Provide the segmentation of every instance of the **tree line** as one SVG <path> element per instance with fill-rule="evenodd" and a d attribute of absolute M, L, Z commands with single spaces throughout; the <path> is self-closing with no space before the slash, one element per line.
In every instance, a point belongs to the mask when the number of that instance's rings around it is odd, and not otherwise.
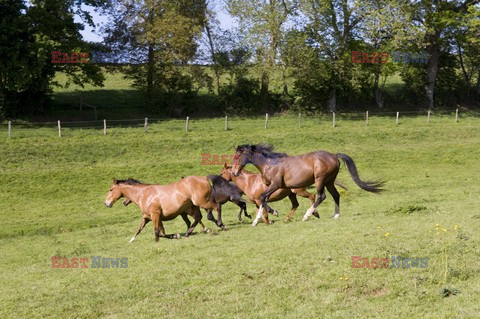
<path fill-rule="evenodd" d="M 53 80 L 56 72 L 64 72 L 70 80 L 66 83 L 103 85 L 105 69 L 121 70 L 146 97 L 148 109 L 173 116 L 196 106 L 200 90 L 209 92 L 207 101 L 212 112 L 253 113 L 263 111 L 284 111 L 319 112 L 368 107 L 380 109 L 401 105 L 416 109 L 433 109 L 463 104 L 475 107 L 480 95 L 480 0 L 252 0 L 29 0 L 3 0 L 0 4 L 0 115 L 11 116 L 43 112 L 48 104 L 48 94 L 56 84 Z M 102 29 L 105 39 L 103 44 L 89 43 L 82 40 L 79 32 L 86 24 L 94 26 L 92 17 L 82 4 L 98 8 L 109 20 Z M 108 52 L 108 68 L 98 63 L 52 63 L 51 51 L 72 52 Z M 222 5 L 238 23 L 236 28 L 222 29 L 217 14 Z M 385 89 L 388 77 L 398 77 L 404 82 L 393 90 Z M 74 16 L 81 17 L 81 23 L 74 23 Z"/>

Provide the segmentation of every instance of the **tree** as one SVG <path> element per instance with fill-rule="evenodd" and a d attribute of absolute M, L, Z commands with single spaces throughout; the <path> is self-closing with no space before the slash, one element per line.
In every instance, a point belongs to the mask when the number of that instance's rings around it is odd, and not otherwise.
<path fill-rule="evenodd" d="M 170 106 L 174 108 L 178 107 L 179 94 L 192 92 L 192 77 L 184 73 L 181 66 L 186 66 L 189 61 L 195 57 L 198 39 L 205 23 L 206 5 L 204 0 L 183 0 L 179 1 L 169 0 L 116 0 L 111 3 L 107 11 L 111 17 L 111 22 L 106 30 L 108 34 L 107 43 L 115 50 L 135 53 L 137 57 L 127 72 L 127 76 L 133 79 L 135 86 L 146 91 L 150 107 L 159 110 Z"/>
<path fill-rule="evenodd" d="M 427 100 L 427 107 L 432 110 L 435 106 L 434 99 L 435 83 L 439 66 L 440 57 L 443 52 L 447 52 L 449 47 L 448 42 L 448 34 L 452 34 L 453 30 L 458 28 L 462 20 L 461 17 L 467 13 L 471 7 L 479 3 L 479 0 L 448 1 L 442 0 L 422 0 L 420 1 L 411 1 L 410 11 L 413 18 L 413 22 L 419 25 L 423 32 L 423 39 L 429 58 L 425 70 L 425 92 Z"/>
<path fill-rule="evenodd" d="M 101 70 L 97 65 L 89 63 L 57 64 L 52 63 L 51 51 L 59 51 L 69 54 L 73 52 L 90 52 L 92 46 L 82 40 L 79 30 L 83 28 L 82 24 L 74 23 L 74 15 L 78 15 L 88 23 L 93 24 L 90 15 L 85 11 L 81 9 L 82 1 L 66 0 L 60 1 L 48 0 L 44 1 L 32 0 L 27 8 L 23 0 L 10 0 L 0 2 L 0 50 L 2 58 L 0 62 L 0 111 L 6 116 L 14 116 L 39 113 L 43 112 L 48 101 L 47 93 L 51 91 L 52 86 L 59 84 L 52 81 L 56 71 L 62 71 L 68 75 L 68 83 L 102 85 L 103 77 Z M 98 1 L 89 0 L 84 3 L 97 6 L 102 4 Z"/>
<path fill-rule="evenodd" d="M 265 98 L 269 92 L 270 80 L 273 73 L 277 68 L 277 63 L 283 41 L 284 31 L 284 27 L 290 16 L 294 14 L 297 5 L 297 1 L 289 0 L 227 0 L 227 7 L 231 15 L 239 19 L 240 27 L 245 33 L 247 42 L 249 46 L 255 53 L 256 64 L 260 69 L 261 95 Z M 286 78 L 283 75 L 283 93 L 288 94 Z M 285 76 L 286 70 L 284 65 L 280 70 Z"/>
<path fill-rule="evenodd" d="M 335 112 L 337 101 L 337 90 L 342 89 L 350 77 L 347 73 L 351 68 L 351 60 L 348 50 L 351 46 L 356 33 L 365 16 L 364 13 L 365 1 L 355 0 L 356 1 L 338 0 L 302 0 L 301 10 L 308 20 L 306 28 L 311 46 L 317 50 L 319 58 L 328 60 L 328 85 L 329 89 L 328 98 L 328 109 Z"/>

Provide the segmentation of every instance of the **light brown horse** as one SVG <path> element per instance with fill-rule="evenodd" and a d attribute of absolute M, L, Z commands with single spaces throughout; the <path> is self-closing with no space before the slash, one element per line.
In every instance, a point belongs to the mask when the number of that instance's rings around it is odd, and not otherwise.
<path fill-rule="evenodd" d="M 233 181 L 245 194 L 251 203 L 255 204 L 258 209 L 261 205 L 261 194 L 264 193 L 267 187 L 263 182 L 262 175 L 258 173 L 253 173 L 246 170 L 245 169 L 241 170 L 237 177 L 232 175 L 232 167 L 225 164 L 221 171 L 221 176 L 228 181 Z M 315 195 L 307 191 L 306 188 L 297 188 L 295 189 L 281 188 L 272 193 L 267 202 L 273 202 L 281 200 L 288 196 L 292 205 L 291 209 L 286 218 L 285 221 L 289 221 L 295 212 L 299 205 L 297 199 L 297 195 L 310 199 L 311 205 L 313 205 L 315 201 Z M 269 224 L 268 214 L 264 208 L 262 212 L 263 220 L 267 224 Z M 319 217 L 318 213 L 314 210 L 313 215 Z M 254 226 L 257 224 L 251 224 Z"/>
<path fill-rule="evenodd" d="M 130 242 L 134 241 L 136 237 L 150 220 L 154 223 L 154 228 L 155 238 L 157 242 L 160 237 L 175 238 L 180 236 L 173 234 L 166 235 L 162 221 L 170 220 L 181 215 L 187 225 L 186 238 L 190 235 L 199 222 L 205 231 L 205 227 L 201 221 L 202 217 L 199 207 L 203 208 L 207 210 L 218 209 L 219 204 L 212 199 L 213 195 L 212 191 L 217 185 L 216 179 L 210 180 L 205 176 L 188 176 L 176 182 L 166 185 L 143 184 L 136 180 L 132 179 L 118 181 L 114 179 L 104 204 L 108 207 L 112 207 L 115 202 L 120 198 L 125 197 L 124 205 L 128 205 L 130 201 L 135 203 L 142 210 L 142 223 Z M 190 224 L 187 215 L 193 216 L 194 220 L 193 224 Z"/>
<path fill-rule="evenodd" d="M 314 204 L 308 209 L 301 221 L 306 221 L 312 214 L 318 206 L 326 198 L 325 191 L 325 187 L 335 200 L 335 211 L 334 218 L 340 217 L 340 195 L 334 185 L 340 166 L 340 159 L 344 161 L 354 182 L 361 188 L 367 191 L 376 193 L 382 191 L 383 182 L 373 181 L 362 181 L 359 176 L 353 159 L 342 153 L 334 154 L 324 151 L 319 151 L 297 156 L 288 156 L 287 154 L 274 152 L 272 146 L 260 144 L 254 145 L 246 144 L 237 147 L 232 168 L 232 175 L 237 176 L 246 164 L 251 163 L 259 170 L 262 175 L 263 181 L 268 187 L 261 195 L 261 204 L 260 208 L 265 207 L 268 213 L 274 213 L 273 209 L 269 207 L 267 203 L 271 195 L 280 188 L 298 188 L 307 187 L 314 184 L 318 195 Z M 261 216 L 258 212 L 256 219 L 257 223 Z"/>

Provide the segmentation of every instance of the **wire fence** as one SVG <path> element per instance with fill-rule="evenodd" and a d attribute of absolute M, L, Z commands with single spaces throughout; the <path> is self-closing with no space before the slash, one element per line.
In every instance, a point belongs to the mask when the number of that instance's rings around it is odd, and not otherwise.
<path fill-rule="evenodd" d="M 260 116 L 231 116 L 208 118 L 187 117 L 183 119 L 161 118 L 149 118 L 79 121 L 34 122 L 16 121 L 8 121 L 0 124 L 0 139 L 4 137 L 8 139 L 17 138 L 51 136 L 65 137 L 79 131 L 101 135 L 106 135 L 128 129 L 136 128 L 140 132 L 170 132 L 174 131 L 187 133 L 206 130 L 213 131 L 223 130 L 227 131 L 241 129 L 248 126 L 266 130 L 273 129 L 285 129 L 289 127 L 304 128 L 321 126 L 334 128 L 339 127 L 361 126 L 370 127 L 390 125 L 394 127 L 406 125 L 424 126 L 453 125 L 480 127 L 477 120 L 480 115 L 479 111 L 469 111 L 462 113 L 457 109 L 453 111 L 438 111 L 370 112 L 358 112 L 340 113 L 336 112 L 311 115 L 299 113 L 295 115 L 275 115 L 267 114 Z"/>

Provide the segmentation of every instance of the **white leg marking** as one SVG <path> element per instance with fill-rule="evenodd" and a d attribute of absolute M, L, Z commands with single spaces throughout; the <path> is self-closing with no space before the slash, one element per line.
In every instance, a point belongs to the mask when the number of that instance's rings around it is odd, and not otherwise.
<path fill-rule="evenodd" d="M 309 219 L 310 215 L 311 216 L 315 209 L 313 205 L 307 210 L 307 211 L 304 216 L 302 220 L 303 222 Z"/>
<path fill-rule="evenodd" d="M 260 206 L 257 213 L 255 220 L 252 222 L 252 226 L 255 227 L 258 223 L 262 216 L 263 207 L 261 204 Z"/>
<path fill-rule="evenodd" d="M 135 239 L 135 235 L 134 238 L 133 236 L 129 242 L 130 243 L 132 243 Z"/>
<path fill-rule="evenodd" d="M 340 216 L 340 214 L 335 214 L 333 218 L 336 219 L 338 219 Z"/>

